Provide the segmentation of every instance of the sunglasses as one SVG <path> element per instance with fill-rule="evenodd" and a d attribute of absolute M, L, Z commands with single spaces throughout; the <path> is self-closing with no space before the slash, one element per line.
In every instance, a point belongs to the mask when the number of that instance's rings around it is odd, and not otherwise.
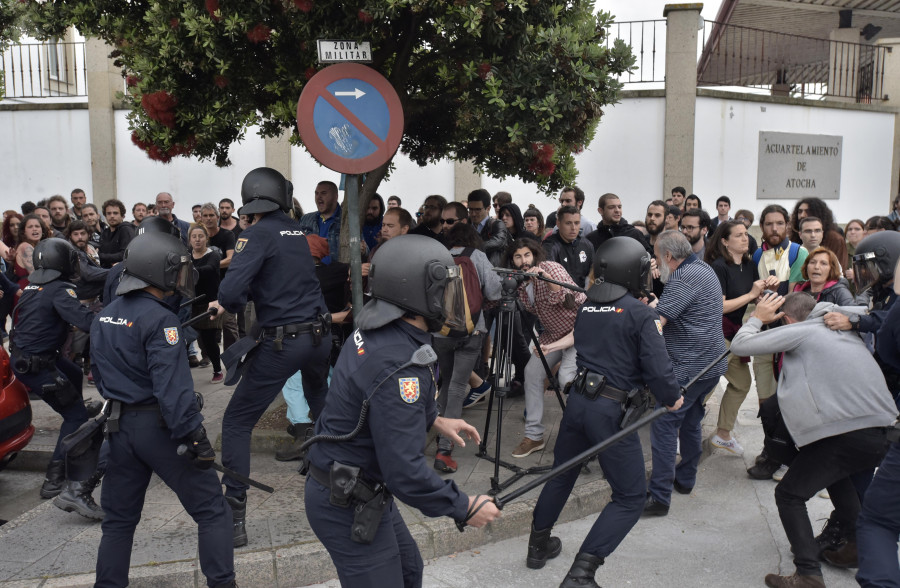
<path fill-rule="evenodd" d="M 443 224 L 452 225 L 458 221 L 460 219 L 441 219 L 441 223 Z"/>

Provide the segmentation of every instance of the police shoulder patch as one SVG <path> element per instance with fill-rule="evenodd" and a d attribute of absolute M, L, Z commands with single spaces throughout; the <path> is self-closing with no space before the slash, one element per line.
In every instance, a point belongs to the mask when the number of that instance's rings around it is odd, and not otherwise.
<path fill-rule="evenodd" d="M 248 240 L 247 238 L 239 238 L 236 243 L 235 248 L 235 252 L 238 253 L 242 251 L 245 247 Z"/>
<path fill-rule="evenodd" d="M 660 320 L 655 320 L 654 322 L 659 333 L 661 336 L 663 333 L 663 327 Z"/>
<path fill-rule="evenodd" d="M 411 404 L 416 402 L 420 395 L 420 386 L 418 377 L 409 377 L 407 378 L 399 378 L 400 395 L 404 402 Z"/>
<path fill-rule="evenodd" d="M 179 342 L 179 333 L 177 327 L 169 327 L 164 329 L 164 333 L 167 344 L 174 346 Z"/>
<path fill-rule="evenodd" d="M 65 291 L 73 298 L 76 298 L 77 300 L 77 296 L 74 290 L 69 288 L 68 287 Z"/>

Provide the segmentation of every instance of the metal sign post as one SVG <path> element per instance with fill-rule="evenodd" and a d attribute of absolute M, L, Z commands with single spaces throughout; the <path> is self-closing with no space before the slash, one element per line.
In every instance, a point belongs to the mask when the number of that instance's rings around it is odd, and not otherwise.
<path fill-rule="evenodd" d="M 358 221 L 360 206 L 359 199 L 360 175 L 350 174 L 345 176 L 345 192 L 347 203 L 350 257 L 351 300 L 354 311 L 355 318 L 363 306 L 361 259 L 361 229 Z"/>

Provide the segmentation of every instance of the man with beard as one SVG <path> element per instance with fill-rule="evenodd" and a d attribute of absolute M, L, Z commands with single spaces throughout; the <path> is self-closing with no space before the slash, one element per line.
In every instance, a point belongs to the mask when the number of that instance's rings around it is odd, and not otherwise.
<path fill-rule="evenodd" d="M 238 218 L 233 215 L 235 209 L 233 200 L 227 198 L 222 198 L 219 203 L 219 212 L 220 220 L 219 225 L 222 229 L 226 229 L 232 232 L 237 240 L 242 230 Z"/>
<path fill-rule="evenodd" d="M 674 205 L 668 205 L 665 217 L 665 230 L 678 230 L 682 209 Z"/>
<path fill-rule="evenodd" d="M 337 255 L 340 249 L 340 231 L 342 210 L 338 200 L 338 190 L 337 185 L 329 181 L 322 181 L 317 184 L 315 191 L 315 200 L 317 211 L 304 214 L 300 220 L 300 228 L 304 233 L 316 235 L 325 238 L 328 242 L 330 254 L 320 261 L 326 265 L 331 263 L 332 255 Z"/>
<path fill-rule="evenodd" d="M 681 217 L 680 224 L 680 230 L 687 238 L 691 246 L 693 254 L 697 256 L 698 259 L 703 260 L 705 256 L 706 240 L 706 235 L 710 225 L 710 219 L 708 214 L 700 208 L 685 210 Z"/>
<path fill-rule="evenodd" d="M 147 214 L 147 207 L 143 202 L 138 202 L 133 206 L 132 210 L 133 218 L 132 224 L 136 229 L 140 224 L 140 223 Z"/>
<path fill-rule="evenodd" d="M 598 211 L 601 216 L 601 221 L 596 230 L 587 235 L 587 239 L 593 246 L 595 250 L 603 243 L 612 237 L 625 236 L 635 239 L 652 255 L 652 248 L 647 243 L 642 233 L 627 222 L 623 217 L 623 208 L 621 200 L 616 194 L 606 193 L 599 198 Z"/>
<path fill-rule="evenodd" d="M 71 191 L 70 199 L 72 206 L 69 212 L 71 220 L 77 220 L 81 219 L 82 213 L 82 208 L 86 203 L 86 196 L 85 191 L 79 188 L 76 188 Z"/>
<path fill-rule="evenodd" d="M 775 276 L 779 281 L 777 292 L 781 295 L 785 295 L 792 290 L 794 284 L 803 281 L 801 269 L 809 253 L 805 248 L 789 239 L 790 218 L 786 209 L 780 205 L 774 204 L 764 208 L 760 216 L 760 226 L 762 230 L 762 245 L 752 256 L 753 261 L 757 263 L 760 278 L 764 279 L 768 276 Z M 773 367 L 773 355 L 754 356 L 752 363 L 760 405 L 776 393 L 776 383 Z M 770 479 L 781 463 L 771 458 L 764 449 L 756 459 L 755 465 L 748 469 L 748 474 L 755 479 Z"/>
<path fill-rule="evenodd" d="M 88 234 L 88 241 L 95 251 L 99 248 L 100 238 L 101 232 L 106 228 L 99 214 L 97 207 L 91 203 L 85 203 L 82 208 L 82 221 L 84 222 L 85 228 Z"/>
<path fill-rule="evenodd" d="M 645 225 L 648 235 L 648 242 L 650 247 L 654 248 L 658 237 L 665 229 L 665 223 L 667 211 L 670 206 L 661 200 L 656 200 L 649 204 L 646 212 Z M 653 268 L 651 270 L 651 275 L 653 279 L 653 294 L 658 298 L 663 291 L 664 285 L 660 278 L 660 273 L 657 267 L 658 261 L 655 256 L 655 251 L 652 255 Z"/>
<path fill-rule="evenodd" d="M 415 228 L 409 230 L 409 234 L 416 234 L 429 237 L 443 243 L 441 232 L 442 227 L 441 222 L 441 214 L 448 201 L 443 196 L 437 195 L 430 195 L 425 199 L 421 218 Z"/>
<path fill-rule="evenodd" d="M 103 203 L 103 210 L 107 220 L 108 227 L 100 235 L 100 245 L 98 251 L 101 267 L 108 268 L 123 260 L 126 247 L 134 237 L 133 227 L 129 224 L 123 224 L 126 207 L 120 200 L 110 199 Z"/>
<path fill-rule="evenodd" d="M 66 231 L 71 220 L 67 203 L 63 196 L 59 195 L 53 195 L 48 199 L 47 206 L 50 212 L 51 222 L 51 228 L 64 234 Z"/>
<path fill-rule="evenodd" d="M 173 213 L 175 204 L 174 200 L 171 194 L 166 192 L 160 192 L 156 198 L 156 212 L 158 216 L 172 223 L 179 231 L 183 244 L 189 248 L 188 243 L 188 239 L 190 224 L 186 221 L 177 218 Z"/>
<path fill-rule="evenodd" d="M 362 229 L 362 237 L 370 251 L 377 245 L 379 236 L 382 226 L 382 220 L 385 210 L 384 202 L 381 196 L 376 193 L 369 202 L 366 212 L 366 217 Z"/>
<path fill-rule="evenodd" d="M 101 294 L 109 269 L 101 268 L 97 254 L 89 243 L 89 232 L 83 220 L 75 220 L 70 223 L 67 237 L 77 250 L 79 262 L 79 278 L 76 282 L 76 291 L 79 301 L 90 304 Z"/>

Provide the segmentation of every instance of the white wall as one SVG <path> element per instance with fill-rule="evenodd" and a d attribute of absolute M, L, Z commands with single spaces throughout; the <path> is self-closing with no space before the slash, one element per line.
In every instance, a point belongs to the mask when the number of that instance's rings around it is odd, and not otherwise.
<path fill-rule="evenodd" d="M 747 208 L 758 214 L 767 204 L 778 203 L 793 211 L 796 200 L 756 199 L 759 130 L 813 134 L 838 135 L 843 137 L 840 199 L 826 201 L 834 213 L 837 222 L 844 223 L 853 218 L 865 219 L 874 215 L 885 215 L 889 211 L 894 122 L 893 114 L 804 106 L 770 104 L 702 97 L 697 99 L 696 111 L 694 192 L 701 197 L 705 210 L 714 210 L 715 199 L 724 193 L 732 199 L 732 210 Z"/>

